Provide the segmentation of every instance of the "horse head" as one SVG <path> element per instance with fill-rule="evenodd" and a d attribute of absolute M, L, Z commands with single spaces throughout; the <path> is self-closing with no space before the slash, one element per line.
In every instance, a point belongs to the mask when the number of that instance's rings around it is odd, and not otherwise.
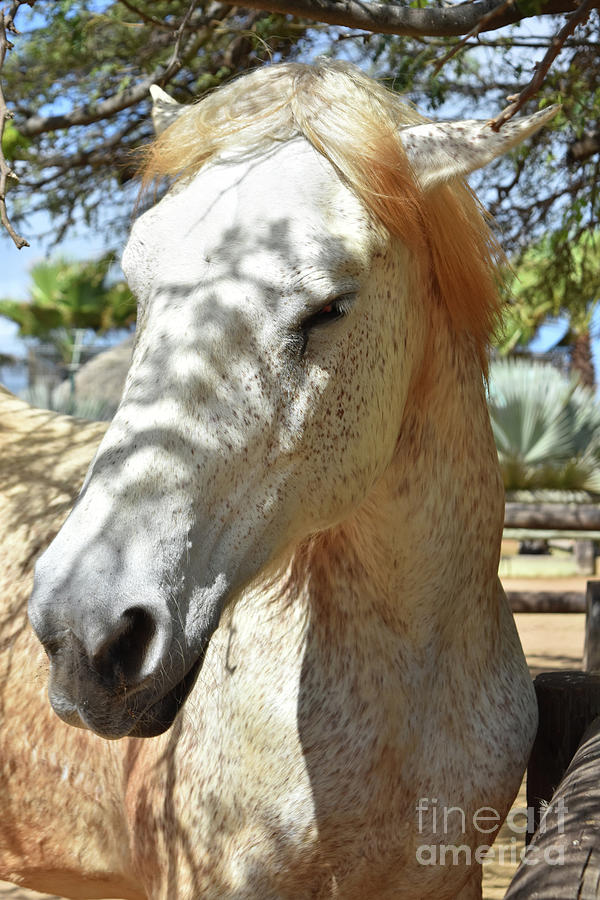
<path fill-rule="evenodd" d="M 553 115 L 548 111 L 504 126 L 498 135 L 484 122 L 429 123 L 350 66 L 324 62 L 316 66 L 281 65 L 247 75 L 193 107 L 178 109 L 158 95 L 157 127 L 167 125 L 148 155 L 147 174 L 172 176 L 174 182 L 162 200 L 136 220 L 124 253 L 122 267 L 139 301 L 136 346 L 120 406 L 92 462 L 78 500 L 58 535 L 37 563 L 29 617 L 51 660 L 50 699 L 59 717 L 108 737 L 151 736 L 168 728 L 189 693 L 224 609 L 247 587 L 284 564 L 292 548 L 311 535 L 332 528 L 364 503 L 395 455 L 409 394 L 424 373 L 433 306 L 443 306 L 448 328 L 481 351 L 497 309 L 493 273 L 481 220 L 460 179 L 526 138 Z M 469 236 L 464 259 L 446 226 Z M 478 288 L 482 297 L 464 303 Z M 437 214 L 447 208 L 444 228 Z"/>

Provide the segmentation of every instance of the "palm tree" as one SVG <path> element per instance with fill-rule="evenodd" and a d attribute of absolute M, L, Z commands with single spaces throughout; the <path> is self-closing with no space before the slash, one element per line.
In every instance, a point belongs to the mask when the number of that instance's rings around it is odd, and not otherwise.
<path fill-rule="evenodd" d="M 600 234 L 586 231 L 569 247 L 567 253 L 559 253 L 556 243 L 565 238 L 554 235 L 528 247 L 514 265 L 513 276 L 508 285 L 508 301 L 502 327 L 498 339 L 498 348 L 502 354 L 510 353 L 519 345 L 525 345 L 532 340 L 541 324 L 548 319 L 564 315 L 568 320 L 567 332 L 559 344 L 569 348 L 570 369 L 582 385 L 593 388 L 596 382 L 592 354 L 590 327 L 593 315 L 600 298 Z"/>
<path fill-rule="evenodd" d="M 49 342 L 68 371 L 74 393 L 74 374 L 80 364 L 83 348 L 89 336 L 128 326 L 135 321 L 136 309 L 135 300 L 124 282 L 108 283 L 108 273 L 113 260 L 113 254 L 107 254 L 97 261 L 74 262 L 61 259 L 42 262 L 32 268 L 30 294 L 28 301 L 0 299 L 0 314 L 19 324 L 19 335 Z"/>

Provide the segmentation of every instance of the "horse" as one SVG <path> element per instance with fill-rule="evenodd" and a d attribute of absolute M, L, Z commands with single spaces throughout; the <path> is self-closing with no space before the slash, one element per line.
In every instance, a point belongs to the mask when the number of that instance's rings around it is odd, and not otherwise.
<path fill-rule="evenodd" d="M 480 898 L 482 860 L 518 789 L 536 728 L 536 703 L 519 640 L 497 573 L 503 518 L 503 491 L 485 400 L 486 348 L 499 313 L 496 242 L 464 178 L 541 128 L 554 110 L 507 123 L 498 134 L 479 121 L 431 123 L 348 63 L 324 61 L 263 67 L 219 89 L 196 105 L 179 109 L 155 89 L 159 135 L 145 154 L 143 184 L 169 183 L 164 197 L 135 221 L 122 264 L 139 304 L 136 343 L 120 406 L 100 443 L 72 512 L 36 564 L 28 615 L 49 659 L 49 701 L 69 732 L 68 744 L 94 739 L 93 764 L 72 776 L 87 815 L 77 826 L 57 788 L 57 802 L 74 832 L 96 828 L 92 868 L 125 897 L 238 900 Z M 64 752 L 64 791 L 70 796 L 69 752 Z M 41 730 L 36 748 L 44 753 L 47 731 Z M 100 796 L 98 817 L 85 804 Z"/>

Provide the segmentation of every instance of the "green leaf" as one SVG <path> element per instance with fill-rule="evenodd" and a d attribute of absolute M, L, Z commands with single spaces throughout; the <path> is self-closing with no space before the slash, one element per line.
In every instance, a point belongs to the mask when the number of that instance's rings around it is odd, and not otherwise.
<path fill-rule="evenodd" d="M 2 138 L 2 150 L 6 160 L 11 163 L 20 158 L 22 158 L 26 155 L 25 151 L 30 147 L 32 142 L 18 131 L 11 119 L 6 121 Z"/>

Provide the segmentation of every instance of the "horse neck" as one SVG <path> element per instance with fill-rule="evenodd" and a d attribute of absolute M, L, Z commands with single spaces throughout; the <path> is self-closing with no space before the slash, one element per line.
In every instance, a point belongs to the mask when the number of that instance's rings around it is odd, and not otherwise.
<path fill-rule="evenodd" d="M 453 338 L 448 330 L 439 329 L 432 339 L 418 389 L 413 390 L 406 406 L 393 461 L 358 510 L 340 525 L 298 549 L 293 567 L 305 586 L 312 611 L 347 610 L 354 618 L 371 612 L 395 630 L 411 635 L 415 642 L 425 641 L 432 621 L 443 622 L 445 631 L 465 628 L 470 615 L 488 616 L 498 603 L 497 571 L 503 520 L 503 491 L 488 413 L 479 355 L 468 339 Z"/>

